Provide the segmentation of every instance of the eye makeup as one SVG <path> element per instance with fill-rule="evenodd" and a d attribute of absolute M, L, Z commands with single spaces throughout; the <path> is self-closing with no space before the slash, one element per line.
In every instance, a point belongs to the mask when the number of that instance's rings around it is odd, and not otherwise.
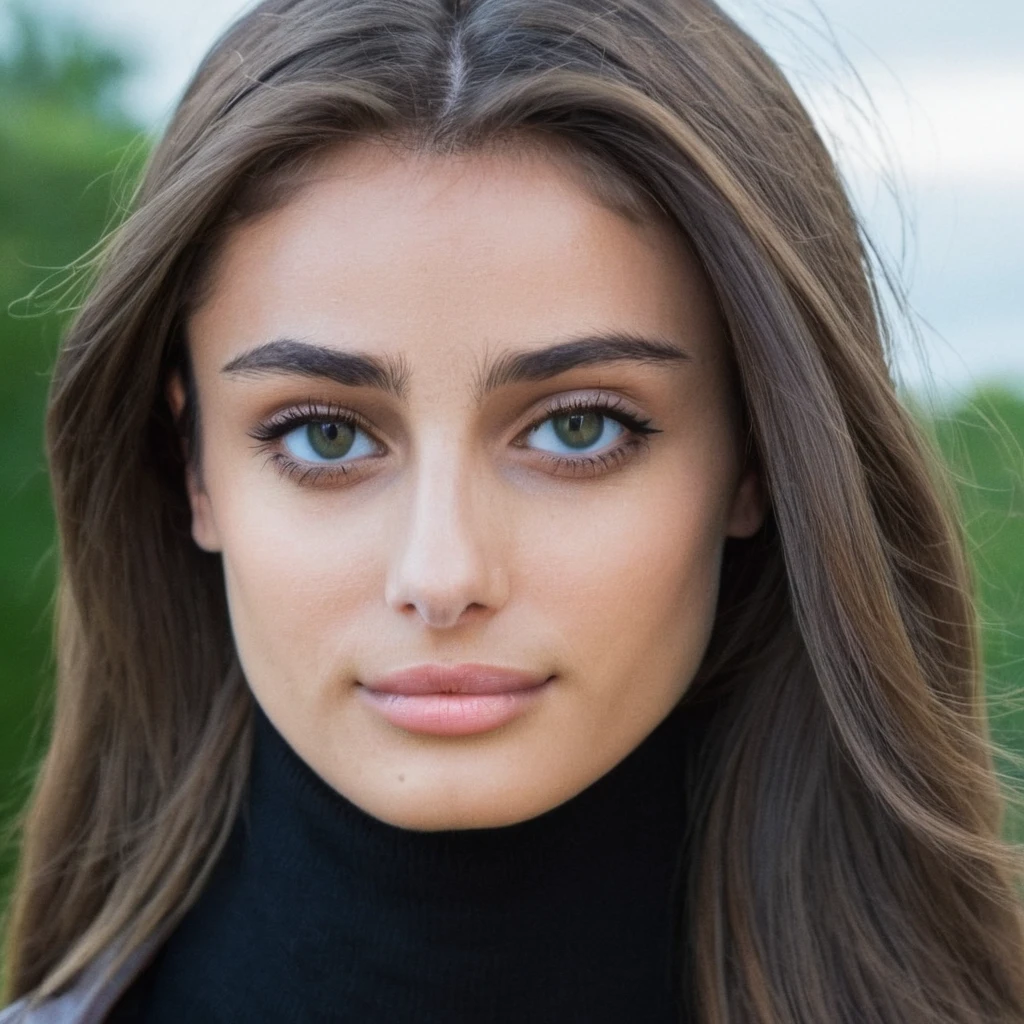
<path fill-rule="evenodd" d="M 376 439 L 371 425 L 359 414 L 336 403 L 309 398 L 304 402 L 275 414 L 257 425 L 248 433 L 257 443 L 254 447 L 284 476 L 303 486 L 328 486 L 357 478 L 370 468 L 369 463 L 387 453 L 383 444 Z M 663 432 L 651 426 L 651 419 L 629 412 L 619 395 L 599 394 L 594 396 L 574 395 L 554 400 L 529 425 L 514 443 L 514 447 L 535 452 L 541 464 L 559 475 L 575 478 L 599 477 L 623 465 L 650 444 L 650 436 Z M 550 422 L 566 419 L 571 432 L 578 432 L 588 416 L 622 427 L 616 443 L 597 452 L 576 455 L 549 452 L 528 446 L 520 439 L 533 434 Z M 347 464 L 339 458 L 326 458 L 321 461 L 298 457 L 288 439 L 304 429 L 308 432 L 297 440 L 299 445 L 316 455 L 315 445 L 326 439 L 332 445 L 340 432 L 366 434 L 378 450 L 375 455 L 361 456 Z M 607 433 L 602 425 L 601 438 Z"/>

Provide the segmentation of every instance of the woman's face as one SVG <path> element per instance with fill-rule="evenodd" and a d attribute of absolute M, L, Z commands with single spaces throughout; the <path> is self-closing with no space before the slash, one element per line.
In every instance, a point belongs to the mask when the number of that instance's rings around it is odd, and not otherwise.
<path fill-rule="evenodd" d="M 616 765 L 666 717 L 689 686 L 710 638 L 723 541 L 755 532 L 763 514 L 757 479 L 743 467 L 723 342 L 710 293 L 693 257 L 667 226 L 639 226 L 593 199 L 563 159 L 539 148 L 427 158 L 364 141 L 334 152 L 289 203 L 233 230 L 214 272 L 208 297 L 189 325 L 201 425 L 202 473 L 189 475 L 195 541 L 221 554 L 234 638 L 250 689 L 285 739 L 323 779 L 371 815 L 396 825 L 427 830 L 505 825 L 533 817 L 571 798 Z M 543 685 L 518 697 L 388 697 L 367 688 L 398 669 L 471 664 L 510 667 Z M 175 378 L 168 393 L 180 409 L 182 386 Z M 429 689 L 446 690 L 442 671 Z"/>

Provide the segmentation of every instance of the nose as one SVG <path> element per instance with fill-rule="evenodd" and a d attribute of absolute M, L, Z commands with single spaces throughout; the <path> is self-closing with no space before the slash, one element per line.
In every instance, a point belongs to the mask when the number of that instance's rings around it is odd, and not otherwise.
<path fill-rule="evenodd" d="M 460 623 L 464 617 L 498 609 L 507 599 L 508 575 L 498 556 L 502 548 L 500 510 L 479 482 L 474 482 L 471 454 L 459 454 L 450 443 L 439 443 L 421 460 L 410 482 L 396 526 L 398 537 L 388 569 L 386 596 L 388 605 L 402 614 L 417 612 L 428 626 L 447 629 Z"/>

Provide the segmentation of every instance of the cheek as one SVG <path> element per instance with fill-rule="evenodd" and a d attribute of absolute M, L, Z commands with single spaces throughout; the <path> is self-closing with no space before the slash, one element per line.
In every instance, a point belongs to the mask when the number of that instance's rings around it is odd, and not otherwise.
<path fill-rule="evenodd" d="M 599 499 L 578 501 L 557 530 L 535 524 L 534 535 L 543 538 L 529 562 L 529 579 L 519 578 L 525 601 L 541 603 L 547 621 L 553 623 L 576 665 L 587 665 L 613 694 L 623 680 L 642 672 L 653 688 L 680 686 L 693 677 L 708 642 L 716 608 L 723 537 L 722 505 L 714 473 L 691 466 L 672 472 L 660 470 Z"/>
<path fill-rule="evenodd" d="M 237 490 L 225 507 L 222 524 L 224 572 L 233 633 L 246 676 L 257 690 L 264 679 L 272 685 L 295 685 L 304 688 L 331 681 L 347 658 L 359 617 L 383 590 L 376 561 L 382 542 L 372 534 L 373 522 L 336 507 L 328 514 L 312 507 L 307 498 L 296 500 L 263 485 L 251 501 L 244 501 L 245 490 Z"/>

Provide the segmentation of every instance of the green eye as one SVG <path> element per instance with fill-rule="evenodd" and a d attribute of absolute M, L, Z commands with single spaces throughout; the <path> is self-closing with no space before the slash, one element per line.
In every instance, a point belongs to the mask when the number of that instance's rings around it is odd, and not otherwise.
<path fill-rule="evenodd" d="M 283 443 L 291 454 L 307 462 L 337 461 L 353 453 L 353 449 L 357 446 L 358 435 L 366 433 L 356 425 L 342 421 L 310 421 L 283 435 Z M 358 452 L 355 454 L 367 454 L 372 452 L 372 445 L 364 445 L 368 452 Z"/>
<path fill-rule="evenodd" d="M 552 418 L 554 432 L 559 439 L 571 447 L 587 447 L 591 445 L 601 436 L 605 417 L 595 412 L 572 412 Z"/>
<path fill-rule="evenodd" d="M 306 428 L 306 435 L 311 448 L 315 453 L 323 458 L 332 459 L 341 457 L 348 453 L 354 437 L 354 432 L 348 424 L 328 423 L 309 423 Z"/>
<path fill-rule="evenodd" d="M 553 413 L 530 432 L 535 441 L 551 443 L 557 446 L 554 451 L 547 449 L 551 454 L 566 454 L 583 451 L 600 442 L 606 444 L 621 437 L 629 431 L 623 422 L 596 409 L 571 410 Z"/>

